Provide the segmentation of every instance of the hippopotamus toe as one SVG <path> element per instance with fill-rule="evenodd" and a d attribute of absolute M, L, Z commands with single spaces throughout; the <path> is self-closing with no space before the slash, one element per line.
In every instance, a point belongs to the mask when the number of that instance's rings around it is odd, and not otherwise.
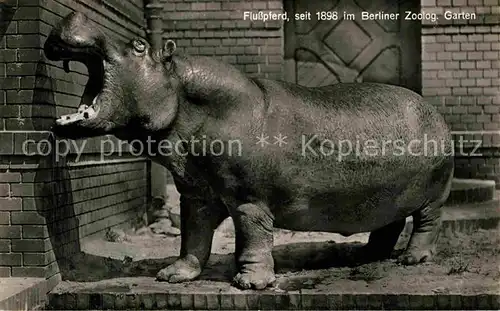
<path fill-rule="evenodd" d="M 233 282 L 234 284 L 243 289 L 263 289 L 270 285 L 272 285 L 276 280 L 273 270 L 263 270 L 256 272 L 245 272 L 239 273 L 234 277 Z"/>

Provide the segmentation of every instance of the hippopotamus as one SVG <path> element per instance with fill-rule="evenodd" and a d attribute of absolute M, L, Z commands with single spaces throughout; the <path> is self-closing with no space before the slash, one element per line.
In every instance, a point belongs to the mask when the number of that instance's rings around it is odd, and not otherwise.
<path fill-rule="evenodd" d="M 225 218 L 232 217 L 235 228 L 235 258 L 238 266 L 233 284 L 242 289 L 262 289 L 276 282 L 272 252 L 274 228 L 302 231 L 331 232 L 346 236 L 369 231 L 369 239 L 363 248 L 364 255 L 377 261 L 390 258 L 408 216 L 413 218 L 413 228 L 407 247 L 398 259 L 401 264 L 416 264 L 432 259 L 440 227 L 441 208 L 449 195 L 454 166 L 453 147 L 449 129 L 440 113 L 420 95 L 401 86 L 373 82 L 341 83 L 319 87 L 306 87 L 282 81 L 250 77 L 234 66 L 211 57 L 187 55 L 177 50 L 174 40 L 165 40 L 162 46 L 154 48 L 143 38 L 135 38 L 125 45 L 115 41 L 81 12 L 68 15 L 53 28 L 44 45 L 45 56 L 51 61 L 62 61 L 67 69 L 71 60 L 87 65 L 89 79 L 82 96 L 79 111 L 56 119 L 52 130 L 56 136 L 74 140 L 111 134 L 121 140 L 142 142 L 150 146 L 144 155 L 169 169 L 180 196 L 181 224 L 181 251 L 177 260 L 157 273 L 157 280 L 175 283 L 193 280 L 200 275 L 209 258 L 214 232 Z"/>

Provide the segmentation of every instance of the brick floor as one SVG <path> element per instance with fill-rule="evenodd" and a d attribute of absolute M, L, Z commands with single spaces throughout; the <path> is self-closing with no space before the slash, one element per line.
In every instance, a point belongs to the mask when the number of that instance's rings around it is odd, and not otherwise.
<path fill-rule="evenodd" d="M 414 295 L 402 294 L 398 295 L 386 294 L 373 294 L 353 293 L 339 294 L 323 293 L 312 290 L 302 290 L 294 292 L 278 293 L 271 292 L 249 293 L 201 292 L 197 293 L 187 292 L 182 292 L 112 293 L 73 293 L 51 294 L 49 307 L 56 310 L 71 309 L 121 310 L 126 309 L 155 310 L 161 309 L 176 310 L 327 310 L 350 309 L 369 309 L 402 310 L 406 309 L 421 310 L 439 309 L 444 310 L 486 309 L 495 310 L 500 309 L 500 295 L 486 294 L 477 295 L 439 294 L 428 294 Z"/>

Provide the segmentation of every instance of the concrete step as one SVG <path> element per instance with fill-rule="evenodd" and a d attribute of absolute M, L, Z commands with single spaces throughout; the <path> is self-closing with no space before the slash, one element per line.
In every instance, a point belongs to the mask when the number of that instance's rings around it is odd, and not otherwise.
<path fill-rule="evenodd" d="M 48 302 L 47 291 L 47 281 L 43 278 L 30 278 L 10 277 L 8 278 L 0 278 L 0 310 L 40 310 Z"/>
<path fill-rule="evenodd" d="M 467 179 L 461 179 L 455 178 L 452 183 L 452 187 L 450 195 L 446 203 L 448 205 L 462 204 L 469 203 L 476 203 L 489 201 L 494 199 L 495 195 L 496 187 L 495 181 L 491 180 Z"/>
<path fill-rule="evenodd" d="M 445 235 L 452 235 L 456 233 L 462 233 L 469 234 L 481 229 L 484 230 L 496 229 L 500 227 L 500 199 L 498 198 L 485 202 L 464 204 L 448 206 L 444 206 L 442 210 L 442 220 L 441 233 Z M 404 230 L 405 234 L 410 234 L 412 227 L 412 217 L 407 217 L 407 224 Z"/>

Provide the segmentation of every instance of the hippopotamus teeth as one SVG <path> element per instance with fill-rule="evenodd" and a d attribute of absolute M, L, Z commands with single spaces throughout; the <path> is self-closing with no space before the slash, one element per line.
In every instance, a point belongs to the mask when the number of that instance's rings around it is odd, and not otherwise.
<path fill-rule="evenodd" d="M 98 112 L 91 106 L 83 105 L 79 108 L 79 109 L 77 113 L 66 115 L 61 116 L 60 118 L 56 120 L 57 125 L 62 125 L 69 124 L 74 122 L 92 118 L 96 116 Z"/>
<path fill-rule="evenodd" d="M 88 118 L 93 116 L 97 113 L 96 111 L 92 106 L 88 106 L 84 109 L 83 114 L 85 118 Z"/>
<path fill-rule="evenodd" d="M 78 112 L 81 113 L 82 113 L 87 109 L 88 109 L 89 106 L 87 105 L 82 105 L 78 108 Z"/>

